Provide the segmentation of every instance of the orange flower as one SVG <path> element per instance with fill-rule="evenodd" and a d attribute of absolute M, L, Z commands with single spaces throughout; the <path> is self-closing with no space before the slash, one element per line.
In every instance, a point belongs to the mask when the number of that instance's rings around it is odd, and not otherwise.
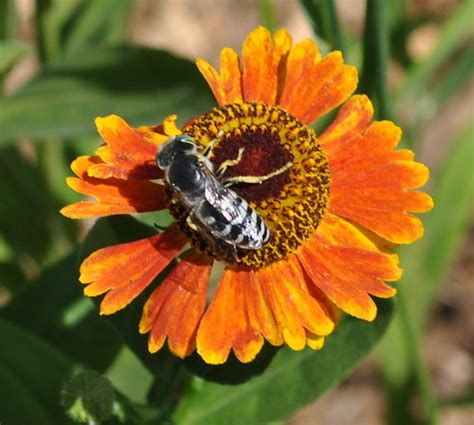
<path fill-rule="evenodd" d="M 260 27 L 249 34 L 243 45 L 241 60 L 231 48 L 222 49 L 220 73 L 204 60 L 197 60 L 197 66 L 210 86 L 220 106 L 193 119 L 180 130 L 175 125 L 176 116 L 169 116 L 161 126 L 133 129 L 121 118 L 113 115 L 95 120 L 105 144 L 93 156 L 79 157 L 71 166 L 77 177 L 68 179 L 70 188 L 96 199 L 67 206 L 61 212 L 68 217 L 81 218 L 169 209 L 177 222 L 163 232 L 146 239 L 100 249 L 89 256 L 80 267 L 80 279 L 88 296 L 105 295 L 101 304 L 101 314 L 111 314 L 123 308 L 142 292 L 177 257 L 176 265 L 154 290 L 145 305 L 139 329 L 141 333 L 149 333 L 149 351 L 156 352 L 167 342 L 171 351 L 181 358 L 190 355 L 195 349 L 208 364 L 225 363 L 231 350 L 241 362 L 252 362 L 266 340 L 276 346 L 285 344 L 295 350 L 321 348 L 325 337 L 333 331 L 341 311 L 370 322 L 376 315 L 376 305 L 371 297 L 391 298 L 397 291 L 384 281 L 397 281 L 401 275 L 397 255 L 390 252 L 393 245 L 410 243 L 423 236 L 422 222 L 409 212 L 425 212 L 433 208 L 432 200 L 427 194 L 413 190 L 425 184 L 428 178 L 428 168 L 414 161 L 413 151 L 395 149 L 401 137 L 401 130 L 390 121 L 373 121 L 373 106 L 365 95 L 352 95 L 357 85 L 357 69 L 344 64 L 340 51 L 321 57 L 316 44 L 309 39 L 294 45 L 288 32 L 280 29 L 272 38 L 267 29 Z M 271 232 L 271 239 L 261 249 L 245 250 L 214 241 L 186 220 L 189 212 L 163 179 L 163 172 L 156 166 L 155 157 L 159 144 L 182 132 L 191 136 L 202 149 L 213 142 L 211 162 L 225 171 L 220 177 L 230 181 L 237 176 L 252 176 L 257 183 L 236 184 L 231 188 L 256 210 Z M 307 125 L 342 104 L 335 121 L 319 136 Z M 214 261 L 224 262 L 225 268 L 213 294 L 208 287 Z"/>

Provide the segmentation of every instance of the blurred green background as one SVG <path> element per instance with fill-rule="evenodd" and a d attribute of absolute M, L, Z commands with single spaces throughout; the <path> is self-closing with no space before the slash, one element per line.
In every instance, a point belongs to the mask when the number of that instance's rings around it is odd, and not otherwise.
<path fill-rule="evenodd" d="M 473 41 L 474 1 L 451 0 L 233 0 L 0 0 L 0 424 L 10 425 L 71 423 L 64 410 L 86 423 L 226 423 L 330 424 L 471 424 L 474 417 L 474 175 L 474 46 Z M 296 42 L 306 37 L 317 38 L 323 52 L 342 49 L 346 61 L 360 68 L 360 91 L 372 96 L 379 119 L 390 118 L 404 129 L 403 145 L 416 151 L 418 160 L 430 166 L 432 176 L 427 190 L 434 196 L 436 208 L 423 218 L 427 228 L 424 239 L 399 251 L 405 272 L 392 314 L 382 308 L 380 322 L 372 328 L 347 320 L 325 353 L 304 359 L 302 353 L 278 354 L 270 367 L 258 366 L 248 374 L 263 373 L 241 385 L 230 386 L 225 379 L 207 376 L 201 364 L 183 366 L 165 355 L 151 359 L 141 352 L 143 341 L 134 342 L 138 320 L 122 315 L 113 323 L 99 317 L 91 301 L 83 298 L 77 281 L 78 247 L 93 223 L 64 219 L 57 210 L 81 198 L 65 186 L 70 163 L 77 155 L 93 153 L 99 141 L 93 123 L 95 116 L 116 113 L 135 125 L 159 123 L 166 116 L 177 112 L 180 124 L 215 105 L 210 93 L 192 61 L 201 56 L 217 66 L 220 49 L 228 45 L 238 51 L 247 33 L 262 23 L 272 30 L 287 27 Z M 97 223 L 87 241 L 91 248 L 146 232 L 138 222 L 119 219 Z M 304 376 L 314 364 L 318 383 L 309 385 Z M 276 380 L 287 383 L 287 394 L 272 390 Z M 302 360 L 291 369 L 287 361 L 293 354 Z M 284 364 L 287 370 L 281 377 L 275 371 Z M 380 338 L 390 318 L 389 332 Z M 346 377 L 364 357 L 364 363 Z M 367 357 L 375 341 L 378 348 Z M 313 404 L 328 388 L 334 388 Z"/>

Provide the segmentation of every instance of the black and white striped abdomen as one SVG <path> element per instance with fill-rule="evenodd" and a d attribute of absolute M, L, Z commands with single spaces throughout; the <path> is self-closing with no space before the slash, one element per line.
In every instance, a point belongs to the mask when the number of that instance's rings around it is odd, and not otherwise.
<path fill-rule="evenodd" d="M 229 189 L 221 186 L 217 192 L 212 193 L 213 196 L 207 196 L 194 211 L 192 219 L 198 219 L 211 233 L 217 239 L 243 249 L 259 249 L 270 239 L 270 232 L 265 223 L 259 215 L 245 200 Z"/>

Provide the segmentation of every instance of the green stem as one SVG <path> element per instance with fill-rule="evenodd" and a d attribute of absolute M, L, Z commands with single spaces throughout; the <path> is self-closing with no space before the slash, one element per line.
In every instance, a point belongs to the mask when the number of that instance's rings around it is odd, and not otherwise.
<path fill-rule="evenodd" d="M 37 50 L 39 59 L 42 64 L 46 63 L 50 58 L 50 52 L 48 48 L 48 44 L 47 40 L 48 38 L 46 24 L 46 17 L 51 6 L 50 4 L 50 0 L 36 0 L 35 26 L 37 37 Z"/>
<path fill-rule="evenodd" d="M 359 91 L 364 92 L 375 99 L 377 107 L 377 118 L 388 118 L 390 114 L 389 99 L 387 81 L 387 66 L 389 58 L 389 32 L 387 22 L 387 2 L 384 0 L 367 0 L 365 21 L 364 40 L 363 69 Z"/>
<path fill-rule="evenodd" d="M 261 21 L 263 26 L 265 26 L 272 34 L 276 29 L 276 21 L 274 11 L 273 0 L 259 0 L 259 5 Z"/>
<path fill-rule="evenodd" d="M 413 363 L 413 371 L 416 382 L 424 407 L 427 419 L 426 421 L 427 425 L 436 425 L 438 422 L 438 404 L 432 389 L 432 385 L 430 377 L 426 369 L 422 359 L 415 330 L 413 329 L 404 297 L 404 292 L 400 290 L 396 299 L 399 315 L 407 352 L 409 357 Z"/>

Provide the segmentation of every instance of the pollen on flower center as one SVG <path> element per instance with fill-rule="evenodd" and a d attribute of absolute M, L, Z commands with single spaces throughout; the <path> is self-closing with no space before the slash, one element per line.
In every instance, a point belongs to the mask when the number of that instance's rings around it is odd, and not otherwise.
<path fill-rule="evenodd" d="M 186 222 L 187 213 L 177 197 L 169 191 L 169 207 L 184 232 L 189 235 L 194 246 L 229 265 L 259 267 L 284 258 L 297 249 L 316 229 L 327 205 L 329 192 L 329 170 L 327 160 L 317 141 L 315 132 L 279 107 L 256 103 L 236 103 L 215 108 L 200 117 L 183 130 L 204 148 L 212 143 L 211 161 L 215 172 L 225 166 L 225 171 L 218 177 L 223 181 L 233 181 L 231 189 L 247 201 L 256 210 L 267 225 L 271 233 L 270 240 L 259 250 L 242 250 L 224 242 L 217 242 L 203 236 L 199 230 L 190 228 Z"/>

